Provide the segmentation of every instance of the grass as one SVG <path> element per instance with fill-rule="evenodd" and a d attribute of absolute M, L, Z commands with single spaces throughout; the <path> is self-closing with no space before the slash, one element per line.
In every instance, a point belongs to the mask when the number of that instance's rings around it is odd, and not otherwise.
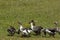
<path fill-rule="evenodd" d="M 53 27 L 56 25 L 52 24 L 56 21 L 58 21 L 58 28 L 60 25 L 60 0 L 0 0 L 0 40 L 59 40 L 60 35 L 56 35 L 56 37 L 54 38 L 51 37 L 47 38 L 48 37 L 44 38 L 46 37 L 36 36 L 38 37 L 33 36 L 29 38 L 22 38 L 17 36 L 19 35 L 14 35 L 13 37 L 9 37 L 7 36 L 7 32 L 6 31 L 9 26 L 10 25 L 14 26 L 16 29 L 19 28 L 19 24 L 18 26 L 17 21 L 18 21 L 22 22 L 23 26 L 27 27 L 31 27 L 30 26 L 28 23 L 29 21 L 33 19 L 34 21 L 35 19 L 36 25 L 41 25 L 43 27 Z"/>

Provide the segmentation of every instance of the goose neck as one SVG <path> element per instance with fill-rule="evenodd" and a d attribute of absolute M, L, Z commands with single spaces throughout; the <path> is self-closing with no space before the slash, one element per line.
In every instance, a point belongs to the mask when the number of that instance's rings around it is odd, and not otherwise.
<path fill-rule="evenodd" d="M 32 22 L 31 24 L 31 28 L 32 30 L 34 26 Z"/>
<path fill-rule="evenodd" d="M 24 26 L 20 25 L 20 29 L 22 32 L 23 27 Z"/>

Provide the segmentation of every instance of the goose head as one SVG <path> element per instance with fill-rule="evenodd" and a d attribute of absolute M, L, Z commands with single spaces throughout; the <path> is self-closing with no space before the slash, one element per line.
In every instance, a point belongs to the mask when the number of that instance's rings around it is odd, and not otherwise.
<path fill-rule="evenodd" d="M 35 23 L 34 20 L 32 20 L 28 23 L 31 24 L 33 24 L 35 27 Z"/>
<path fill-rule="evenodd" d="M 56 20 L 54 23 L 57 28 L 58 23 Z"/>

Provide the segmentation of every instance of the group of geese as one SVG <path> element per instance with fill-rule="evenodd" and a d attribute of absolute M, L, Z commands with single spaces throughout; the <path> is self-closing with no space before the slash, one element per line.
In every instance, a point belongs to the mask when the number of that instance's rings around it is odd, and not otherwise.
<path fill-rule="evenodd" d="M 53 28 L 44 28 L 41 26 L 35 26 L 35 22 L 36 21 L 32 20 L 28 23 L 32 26 L 29 28 L 24 28 L 22 24 L 19 22 L 17 23 L 20 25 L 18 30 L 16 30 L 13 26 L 9 26 L 11 27 L 7 29 L 7 31 L 11 37 L 12 36 L 16 33 L 19 34 L 21 33 L 21 36 L 24 37 L 30 37 L 32 35 L 30 35 L 33 31 L 36 36 L 39 35 L 41 35 L 43 33 L 45 37 L 47 33 L 49 36 L 55 37 L 55 33 L 56 35 L 57 31 L 60 35 L 60 28 L 57 27 Z M 57 25 L 57 22 L 53 23 L 56 25 Z"/>

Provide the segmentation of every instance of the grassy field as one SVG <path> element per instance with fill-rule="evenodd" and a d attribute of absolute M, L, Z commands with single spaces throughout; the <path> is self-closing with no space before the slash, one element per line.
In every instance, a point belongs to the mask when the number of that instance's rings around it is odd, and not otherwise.
<path fill-rule="evenodd" d="M 33 19 L 34 21 L 35 19 L 36 25 L 41 25 L 43 27 L 49 27 L 47 28 L 51 27 L 55 27 L 55 25 L 53 23 L 56 21 L 58 21 L 58 27 L 60 27 L 60 0 L 0 0 L 0 40 L 60 40 L 60 35 L 57 34 L 55 38 L 51 37 L 46 37 L 36 36 L 38 37 L 34 36 L 33 36 L 29 38 L 22 38 L 19 36 L 17 34 L 11 37 L 7 36 L 7 31 L 6 31 L 9 26 L 10 25 L 14 26 L 17 30 L 19 27 L 18 23 L 16 22 L 18 21 L 22 22 L 23 26 L 27 27 L 31 27 L 30 26 L 28 23 L 29 21 Z"/>

